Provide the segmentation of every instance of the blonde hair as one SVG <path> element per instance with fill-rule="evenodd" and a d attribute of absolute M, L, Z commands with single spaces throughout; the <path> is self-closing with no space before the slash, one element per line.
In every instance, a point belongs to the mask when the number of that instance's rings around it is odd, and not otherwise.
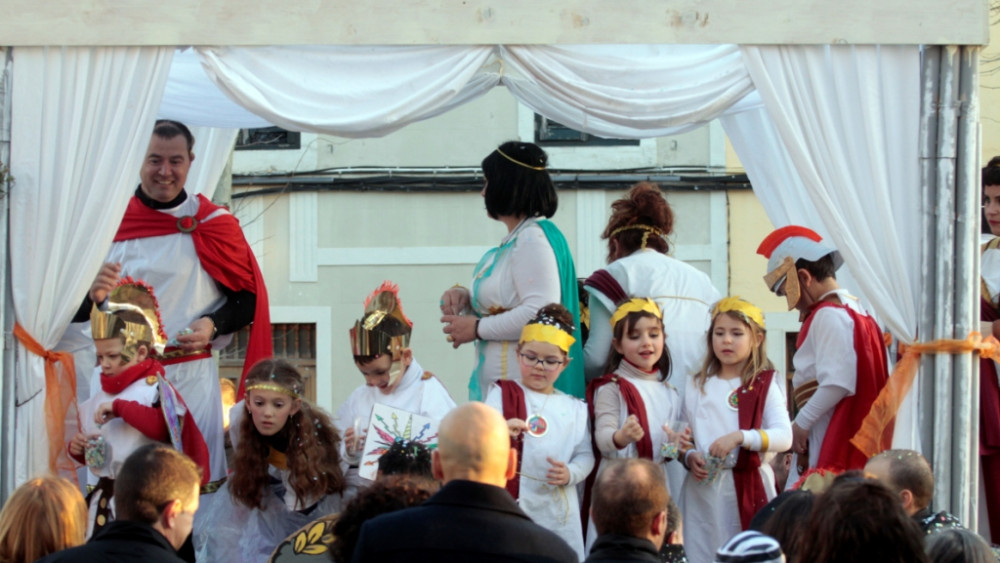
<path fill-rule="evenodd" d="M 0 512 L 0 560 L 4 563 L 29 563 L 49 554 L 84 543 L 87 525 L 87 509 L 82 493 L 71 483 L 62 477 L 46 476 L 29 480 L 16 489 Z"/>
<path fill-rule="evenodd" d="M 700 371 L 694 375 L 694 381 L 700 391 L 704 392 L 704 385 L 708 378 L 718 374 L 721 368 L 721 363 L 715 354 L 713 346 L 713 334 L 716 322 L 720 316 L 725 315 L 742 323 L 747 327 L 751 341 L 751 353 L 740 376 L 741 385 L 749 385 L 759 372 L 773 369 L 773 365 L 766 355 L 766 330 L 743 314 L 735 310 L 731 310 L 717 313 L 713 318 L 707 336 L 707 352 L 705 361 Z M 759 337 L 760 343 L 756 343 Z"/>

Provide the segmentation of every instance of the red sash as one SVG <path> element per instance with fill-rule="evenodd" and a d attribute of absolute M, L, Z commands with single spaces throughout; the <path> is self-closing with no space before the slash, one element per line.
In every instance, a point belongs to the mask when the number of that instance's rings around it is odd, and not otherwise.
<path fill-rule="evenodd" d="M 596 443 L 595 428 L 594 399 L 598 389 L 608 383 L 617 383 L 626 408 L 627 415 L 635 415 L 644 432 L 644 436 L 636 444 L 638 457 L 649 459 L 653 459 L 653 450 L 646 411 L 644 402 L 636 387 L 624 377 L 611 373 L 592 380 L 588 385 L 586 395 L 590 425 L 592 444 L 595 461 L 594 467 L 586 479 L 581 510 L 584 534 L 587 530 L 592 490 L 600 464 L 601 453 Z"/>
<path fill-rule="evenodd" d="M 502 393 L 502 413 L 505 419 L 517 418 L 526 422 L 527 414 L 524 390 L 514 380 L 499 380 L 495 382 L 500 386 Z M 520 474 L 523 457 L 523 444 L 524 438 L 522 433 L 516 438 L 510 437 L 511 447 L 517 451 L 517 471 L 513 477 L 507 481 L 506 488 L 514 500 L 519 499 L 519 488 Z"/>
<path fill-rule="evenodd" d="M 805 340 L 816 312 L 825 307 L 837 307 L 847 312 L 854 324 L 854 348 L 857 357 L 855 394 L 843 398 L 835 408 L 820 451 L 816 467 L 841 472 L 851 469 L 863 469 L 868 457 L 849 441 L 856 434 L 888 378 L 887 356 L 881 330 L 870 316 L 858 313 L 847 306 L 830 302 L 821 302 L 814 307 L 804 322 L 798 337 L 797 347 L 801 346 Z M 883 451 L 891 448 L 893 423 L 889 423 L 881 439 L 880 446 Z"/>
<path fill-rule="evenodd" d="M 740 448 L 736 464 L 732 469 L 742 528 L 746 531 L 754 515 L 768 503 L 766 492 L 759 468 L 761 464 L 759 452 Z M 760 429 L 767 396 L 774 374 L 772 369 L 757 374 L 750 387 L 742 386 L 739 391 L 738 414 L 740 430 L 751 430 Z"/>
<path fill-rule="evenodd" d="M 250 291 L 256 295 L 256 307 L 242 375 L 237 394 L 237 401 L 243 397 L 245 376 L 250 367 L 256 362 L 273 354 L 268 298 L 265 284 L 257 262 L 243 235 L 237 219 L 228 212 L 220 214 L 207 221 L 203 219 L 222 208 L 214 204 L 202 195 L 198 195 L 199 207 L 195 217 L 186 216 L 178 218 L 146 206 L 135 195 L 131 198 L 114 242 L 180 233 L 190 233 L 202 267 L 213 279 L 232 291 Z"/>
<path fill-rule="evenodd" d="M 993 455 L 1000 454 L 1000 386 L 998 382 L 995 362 L 988 358 L 980 358 L 980 455 Z M 981 298 L 980 309 L 980 320 L 986 322 L 993 322 L 1000 319 L 1000 314 L 985 298 Z"/>

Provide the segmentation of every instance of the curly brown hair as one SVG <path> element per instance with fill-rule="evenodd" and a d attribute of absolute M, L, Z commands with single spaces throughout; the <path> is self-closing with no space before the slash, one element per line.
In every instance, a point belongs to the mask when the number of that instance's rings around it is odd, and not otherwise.
<path fill-rule="evenodd" d="M 331 546 L 332 561 L 350 561 L 352 556 L 363 524 L 374 517 L 421 504 L 431 496 L 439 487 L 435 481 L 403 475 L 395 475 L 375 482 L 372 486 L 359 493 L 341 512 L 333 528 L 334 542 Z"/>
<path fill-rule="evenodd" d="M 302 399 L 299 411 L 289 417 L 284 427 L 273 437 L 266 439 L 256 429 L 251 416 L 245 416 L 240 423 L 240 439 L 235 451 L 232 472 L 229 478 L 229 490 L 234 500 L 250 508 L 260 508 L 268 480 L 268 461 L 272 443 L 286 444 L 286 462 L 290 473 L 288 481 L 298 500 L 317 499 L 325 495 L 342 492 L 345 480 L 340 467 L 339 449 L 340 437 L 328 414 Z M 248 372 L 245 383 L 247 387 L 255 383 L 273 383 L 299 395 L 304 388 L 302 377 L 296 369 L 287 362 L 279 359 L 267 359 L 257 362 Z"/>
<path fill-rule="evenodd" d="M 630 254 L 643 247 L 644 240 L 646 247 L 667 255 L 670 249 L 669 244 L 664 237 L 673 233 L 674 213 L 657 185 L 649 182 L 639 182 L 633 186 L 625 196 L 613 202 L 611 206 L 612 214 L 602 235 L 602 239 L 607 239 L 609 247 L 608 263 Z M 644 226 L 653 228 L 659 231 L 659 236 L 641 228 L 627 229 L 631 226 Z"/>

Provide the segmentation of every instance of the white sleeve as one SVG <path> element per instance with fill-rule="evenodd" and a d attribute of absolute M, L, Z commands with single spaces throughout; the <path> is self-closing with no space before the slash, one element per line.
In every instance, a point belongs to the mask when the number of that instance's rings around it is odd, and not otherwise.
<path fill-rule="evenodd" d="M 780 452 L 788 450 L 791 446 L 792 440 L 791 426 L 787 409 L 781 387 L 783 380 L 776 372 L 769 388 L 761 421 L 761 430 L 767 435 L 769 443 L 767 450 Z M 756 430 L 744 430 L 744 447 L 753 451 L 761 451 L 763 445 L 760 433 Z"/>
<path fill-rule="evenodd" d="M 595 441 L 602 454 L 606 457 L 616 457 L 619 449 L 614 445 L 613 436 L 620 426 L 621 416 L 624 406 L 617 384 L 608 383 L 599 388 L 596 392 L 594 398 L 595 428 Z"/>
<path fill-rule="evenodd" d="M 812 426 L 822 415 L 831 410 L 848 394 L 846 389 L 836 386 L 831 385 L 829 386 L 820 386 L 809 399 L 806 404 L 798 413 L 795 420 L 796 424 L 801 428 L 809 430 Z"/>
<path fill-rule="evenodd" d="M 809 330 L 809 337 L 815 356 L 816 378 L 820 387 L 837 386 L 846 390 L 848 395 L 854 395 L 857 376 L 857 357 L 854 347 L 854 322 L 847 312 L 838 308 L 825 308 L 817 311 Z"/>
<path fill-rule="evenodd" d="M 491 384 L 485 399 L 483 403 L 493 408 L 502 414 L 503 414 L 502 396 L 502 390 L 498 384 Z"/>
<path fill-rule="evenodd" d="M 605 366 L 612 345 L 612 333 L 610 323 L 611 314 L 601 300 L 590 291 L 590 330 L 584 349 L 585 375 L 588 382 L 603 375 Z"/>
<path fill-rule="evenodd" d="M 580 410 L 583 414 L 576 417 L 577 425 L 582 425 L 584 429 L 578 442 L 574 448 L 571 459 L 567 461 L 567 467 L 570 473 L 570 481 L 567 486 L 573 486 L 583 481 L 589 475 L 593 468 L 595 461 L 592 445 L 587 416 L 587 410 L 584 405 Z"/>
<path fill-rule="evenodd" d="M 561 288 L 559 273 L 554 252 L 541 228 L 527 228 L 518 235 L 508 258 L 511 264 L 511 282 L 519 299 L 518 304 L 508 311 L 482 318 L 479 323 L 478 334 L 483 340 L 517 340 L 524 326 L 537 313 L 540 308 L 550 303 L 560 302 Z"/>

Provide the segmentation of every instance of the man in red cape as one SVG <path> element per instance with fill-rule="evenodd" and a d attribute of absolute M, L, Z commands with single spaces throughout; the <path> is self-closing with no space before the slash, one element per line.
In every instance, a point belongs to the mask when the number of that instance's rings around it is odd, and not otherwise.
<path fill-rule="evenodd" d="M 190 197 L 184 187 L 193 158 L 194 137 L 184 124 L 162 119 L 156 123 L 140 173 L 141 183 L 130 201 L 106 261 L 97 276 L 77 317 L 89 315 L 91 303 L 102 304 L 121 276 L 139 277 L 157 289 L 166 334 L 170 340 L 161 362 L 166 367 L 166 377 L 183 396 L 208 446 L 212 479 L 202 492 L 214 492 L 226 477 L 221 396 L 217 367 L 210 350 L 224 348 L 231 341 L 231 334 L 252 323 L 243 376 L 253 363 L 272 354 L 267 293 L 260 270 L 235 217 L 203 196 Z M 242 377 L 237 398 L 243 397 Z"/>
<path fill-rule="evenodd" d="M 888 362 L 881 331 L 874 319 L 863 310 L 857 300 L 839 287 L 834 274 L 843 262 L 839 252 L 821 243 L 821 236 L 801 226 L 788 226 L 775 230 L 760 245 L 758 252 L 769 259 L 766 282 L 772 291 L 787 298 L 788 306 L 800 310 L 802 322 L 794 357 L 793 394 L 798 411 L 792 426 L 794 452 L 804 454 L 808 450 L 808 466 L 839 471 L 863 468 L 868 457 L 850 442 L 888 378 Z M 888 431 L 883 434 L 881 450 L 891 447 L 891 423 Z M 805 469 L 800 458 L 800 471 Z"/>

